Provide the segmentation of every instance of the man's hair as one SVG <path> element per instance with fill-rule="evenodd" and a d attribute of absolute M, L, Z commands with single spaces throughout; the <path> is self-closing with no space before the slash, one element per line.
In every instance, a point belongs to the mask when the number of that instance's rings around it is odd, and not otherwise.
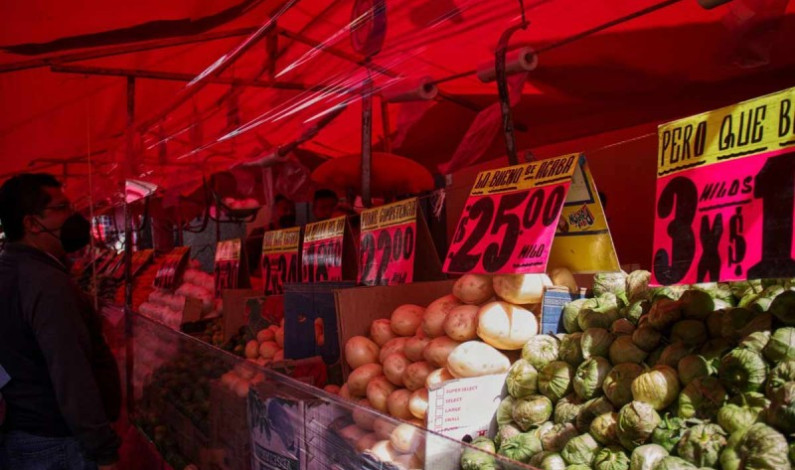
<path fill-rule="evenodd" d="M 339 198 L 335 192 L 329 189 L 318 189 L 314 194 L 314 201 L 317 201 L 321 199 L 330 199 L 339 200 Z"/>
<path fill-rule="evenodd" d="M 24 217 L 30 215 L 40 215 L 51 201 L 51 197 L 44 189 L 45 187 L 60 188 L 61 184 L 54 176 L 44 173 L 33 174 L 29 173 L 24 173 L 15 176 L 6 181 L 0 188 L 0 218 L 7 240 L 12 242 L 22 239 L 24 235 Z"/>

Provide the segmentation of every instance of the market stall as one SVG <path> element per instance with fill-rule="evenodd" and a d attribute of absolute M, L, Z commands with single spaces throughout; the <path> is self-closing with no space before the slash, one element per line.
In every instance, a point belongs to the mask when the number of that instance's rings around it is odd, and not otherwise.
<path fill-rule="evenodd" d="M 41 19 L 33 6 L 14 9 L 0 58 L 0 94 L 11 109 L 0 121 L 3 177 L 29 170 L 58 173 L 70 197 L 94 222 L 94 241 L 74 270 L 77 282 L 94 297 L 125 380 L 125 467 L 189 469 L 513 469 L 791 469 L 793 366 L 792 312 L 795 116 L 791 40 L 795 35 L 795 8 L 786 1 L 434 1 L 255 1 L 205 3 L 185 1 L 131 6 L 124 13 L 98 2 L 90 16 L 62 10 Z M 337 202 L 326 216 L 313 212 L 315 189 L 329 190 Z M 279 215 L 278 197 L 298 204 Z"/>

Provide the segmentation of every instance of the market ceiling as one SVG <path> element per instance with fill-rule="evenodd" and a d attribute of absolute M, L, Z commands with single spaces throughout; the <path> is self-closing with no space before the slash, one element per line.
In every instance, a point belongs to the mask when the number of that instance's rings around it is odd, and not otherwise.
<path fill-rule="evenodd" d="M 497 85 L 479 81 L 473 71 L 492 60 L 501 32 L 521 20 L 518 0 L 386 0 L 386 35 L 380 51 L 368 60 L 351 45 L 350 30 L 355 1 L 267 0 L 101 2 L 86 0 L 78 8 L 67 2 L 35 0 L 5 3 L 0 8 L 4 24 L 0 31 L 0 176 L 28 170 L 50 171 L 65 178 L 72 197 L 107 198 L 117 193 L 125 177 L 133 177 L 189 193 L 208 175 L 246 161 L 259 159 L 302 137 L 312 137 L 286 154 L 292 165 L 284 174 L 293 177 L 332 158 L 361 152 L 361 89 L 369 78 L 376 92 L 429 78 L 440 90 L 433 100 L 390 103 L 383 111 L 377 95 L 374 100 L 373 147 L 416 160 L 437 174 L 441 164 L 446 171 L 505 153 L 499 125 L 490 106 L 497 102 Z M 786 0 L 736 0 L 707 11 L 694 0 L 524 0 L 529 27 L 512 35 L 509 48 L 531 47 L 540 52 L 538 69 L 528 74 L 514 111 L 519 149 L 528 148 L 702 111 L 794 85 L 795 57 L 790 51 L 795 35 L 795 5 Z M 128 94 L 134 89 L 133 121 L 128 122 Z M 307 129 L 328 117 L 329 124 L 315 133 Z"/>

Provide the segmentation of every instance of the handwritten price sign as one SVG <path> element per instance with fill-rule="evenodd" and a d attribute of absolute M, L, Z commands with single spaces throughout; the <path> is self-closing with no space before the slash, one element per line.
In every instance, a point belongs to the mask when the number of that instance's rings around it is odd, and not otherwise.
<path fill-rule="evenodd" d="M 299 252 L 301 231 L 299 227 L 276 231 L 266 232 L 263 237 L 262 264 L 262 274 L 265 281 L 265 295 L 280 295 L 284 293 L 284 283 L 296 283 L 300 281 L 298 268 L 299 264 Z"/>
<path fill-rule="evenodd" d="M 170 253 L 166 255 L 160 267 L 157 272 L 153 283 L 156 288 L 171 290 L 176 289 L 181 282 L 183 273 L 186 266 L 190 248 L 188 247 L 176 247 Z"/>
<path fill-rule="evenodd" d="M 541 273 L 545 271 L 551 245 L 579 155 L 569 155 L 552 159 L 483 172 L 478 175 L 460 220 L 444 264 L 444 271 L 450 273 Z"/>
<path fill-rule="evenodd" d="M 359 256 L 359 282 L 365 285 L 391 285 L 409 283 L 413 281 L 414 276 L 416 236 L 417 232 L 417 206 L 418 202 L 416 198 L 361 212 L 361 230 Z"/>
<path fill-rule="evenodd" d="M 657 283 L 666 284 L 726 281 L 760 278 L 795 277 L 795 253 L 793 249 L 793 219 L 795 205 L 795 87 L 781 92 L 660 126 L 659 133 L 658 173 L 654 243 L 653 277 Z"/>
<path fill-rule="evenodd" d="M 230 240 L 222 241 L 217 244 L 215 259 L 215 288 L 216 296 L 221 296 L 221 289 L 235 289 L 239 287 L 239 273 L 240 269 L 242 244 L 241 239 L 234 239 Z"/>
<path fill-rule="evenodd" d="M 343 216 L 307 225 L 305 230 L 302 253 L 302 281 L 310 283 L 332 281 L 341 281 L 343 277 L 342 261 L 344 236 L 347 219 Z"/>

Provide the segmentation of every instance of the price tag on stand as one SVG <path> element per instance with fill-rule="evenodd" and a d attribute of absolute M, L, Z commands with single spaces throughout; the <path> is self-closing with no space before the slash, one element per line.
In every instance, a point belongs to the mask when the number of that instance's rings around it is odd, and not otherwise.
<path fill-rule="evenodd" d="M 266 232 L 263 237 L 262 258 L 261 262 L 262 276 L 265 281 L 265 295 L 280 295 L 284 293 L 284 284 L 301 282 L 299 270 L 300 259 L 301 227 L 296 227 L 275 231 Z"/>
<path fill-rule="evenodd" d="M 598 193 L 596 185 L 587 163 L 585 156 L 581 155 L 572 177 L 571 185 L 560 216 L 552 245 L 549 262 L 552 267 L 565 267 L 575 273 L 588 273 L 620 271 L 620 266 L 605 214 Z"/>
<path fill-rule="evenodd" d="M 354 254 L 346 217 L 342 216 L 324 221 L 308 224 L 304 231 L 301 260 L 302 266 L 302 282 L 308 283 L 338 281 L 355 278 L 356 261 L 350 257 Z"/>
<path fill-rule="evenodd" d="M 181 284 L 183 275 L 188 261 L 190 251 L 190 247 L 176 247 L 164 257 L 163 261 L 155 276 L 154 283 L 154 287 L 167 290 L 174 290 Z"/>
<path fill-rule="evenodd" d="M 366 285 L 389 285 L 409 283 L 414 280 L 415 249 L 417 237 L 417 198 L 407 200 L 374 208 L 361 212 L 361 229 L 359 253 L 359 283 Z"/>
<path fill-rule="evenodd" d="M 579 155 L 574 154 L 556 158 L 479 173 L 464 209 L 444 263 L 444 271 L 450 273 L 544 273 L 562 208 L 568 193 L 572 177 L 579 161 Z"/>
<path fill-rule="evenodd" d="M 139 251 L 132 253 L 132 266 L 131 271 L 133 279 L 154 259 L 154 250 L 148 249 Z M 125 274 L 124 259 L 124 255 L 122 252 L 122 260 L 118 267 L 113 271 L 113 277 L 118 280 L 123 279 Z"/>
<path fill-rule="evenodd" d="M 658 164 L 652 280 L 660 284 L 692 283 L 767 278 L 795 277 L 795 254 L 793 250 L 793 226 L 795 207 L 795 88 L 659 126 Z"/>
<path fill-rule="evenodd" d="M 247 277 L 248 273 L 246 260 L 243 254 L 243 249 L 242 240 L 238 238 L 219 242 L 216 247 L 214 272 L 215 276 L 215 287 L 216 297 L 220 297 L 222 289 L 237 289 L 249 286 Z"/>
<path fill-rule="evenodd" d="M 359 248 L 359 267 L 358 282 L 365 285 L 392 285 L 444 279 L 441 263 L 417 198 L 413 198 L 367 210 L 361 213 L 361 230 Z"/>

